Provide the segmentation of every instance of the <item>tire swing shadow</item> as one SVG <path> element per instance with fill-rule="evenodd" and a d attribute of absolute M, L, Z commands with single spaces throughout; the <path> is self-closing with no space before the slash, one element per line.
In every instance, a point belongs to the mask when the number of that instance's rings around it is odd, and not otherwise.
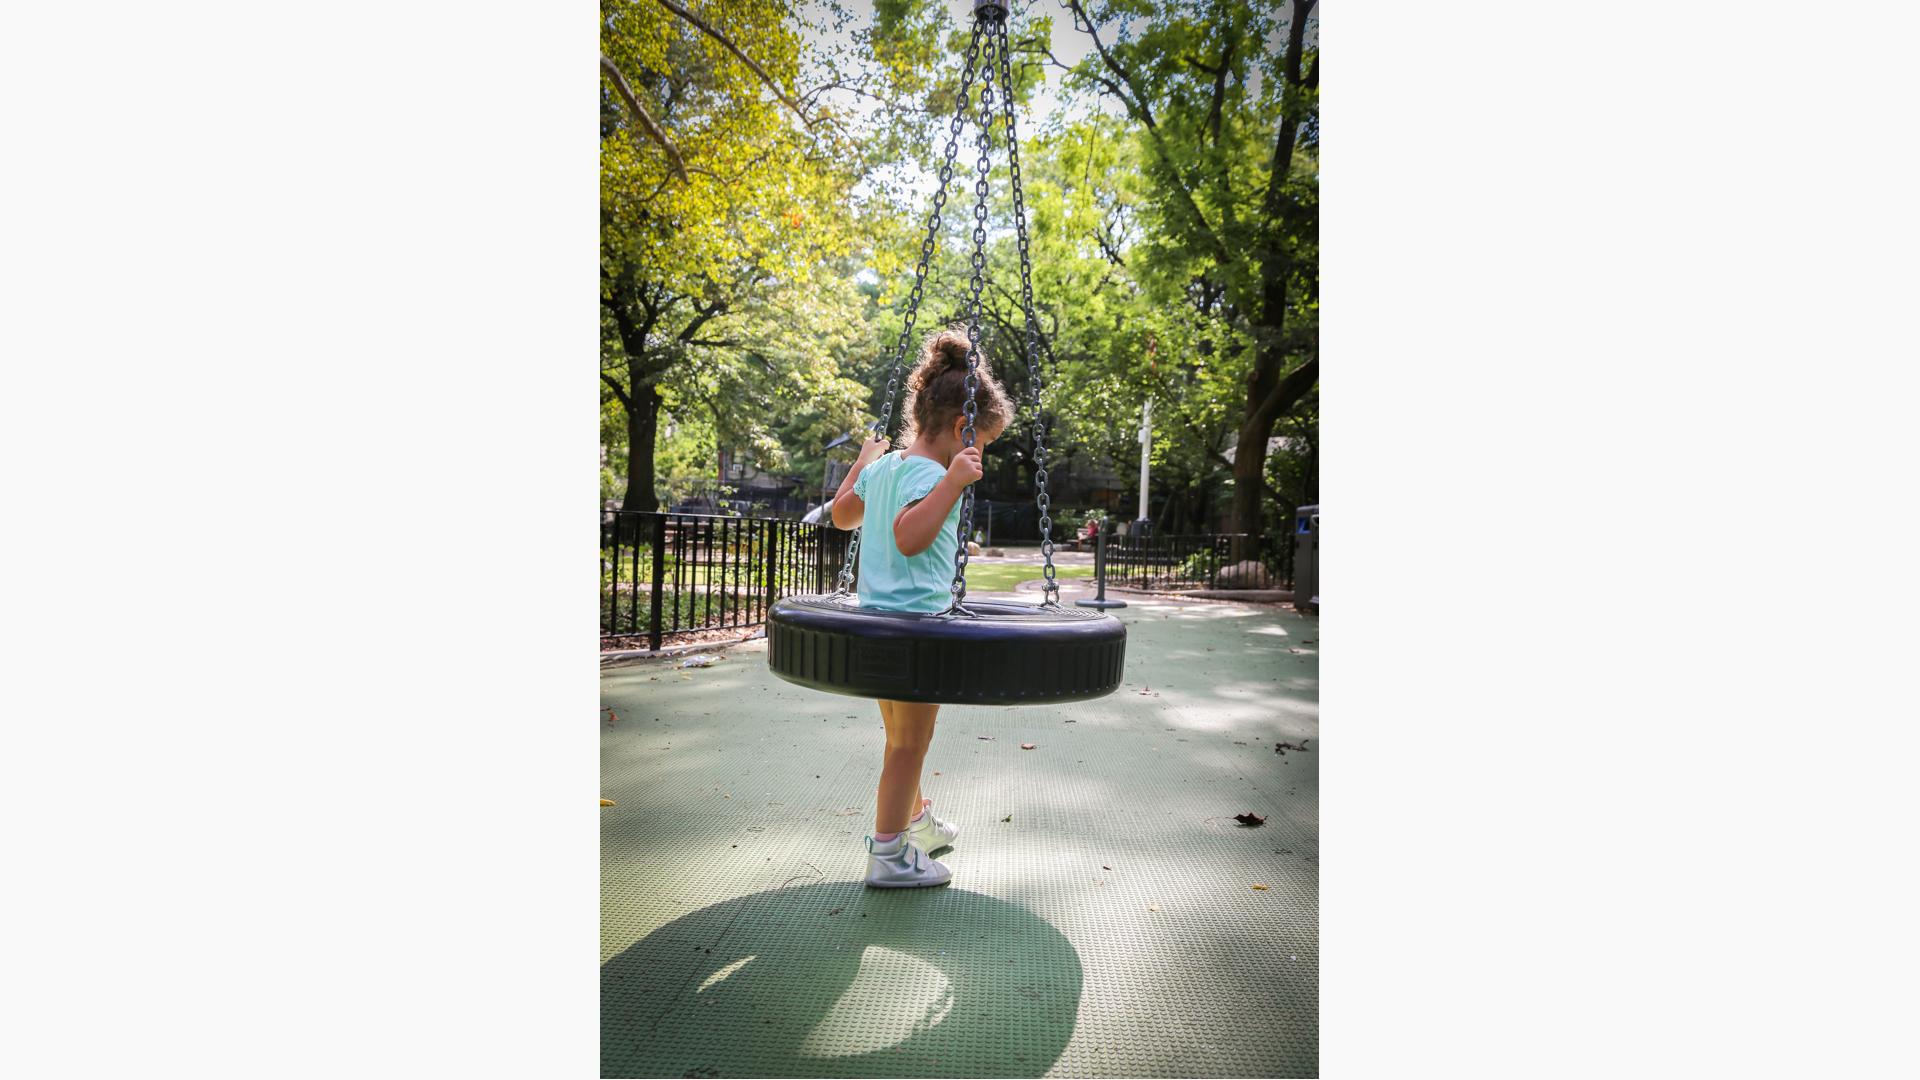
<path fill-rule="evenodd" d="M 1063 934 L 1022 906 L 949 886 L 925 890 L 869 890 L 859 882 L 809 884 L 754 894 L 709 906 L 669 923 L 601 965 L 601 1072 L 606 1077 L 666 1076 L 1036 1076 L 1056 1063 L 1072 1035 L 1082 994 L 1082 965 Z"/>

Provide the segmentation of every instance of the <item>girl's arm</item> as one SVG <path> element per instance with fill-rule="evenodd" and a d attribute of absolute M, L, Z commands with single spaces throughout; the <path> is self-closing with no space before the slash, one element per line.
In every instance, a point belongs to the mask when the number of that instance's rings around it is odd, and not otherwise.
<path fill-rule="evenodd" d="M 902 509 L 894 521 L 895 541 L 903 555 L 916 556 L 930 547 L 944 525 L 945 519 L 968 485 L 980 479 L 983 473 L 979 447 L 967 447 L 955 455 L 945 477 L 923 498 Z"/>
<path fill-rule="evenodd" d="M 843 530 L 852 530 L 863 525 L 865 507 L 862 499 L 853 492 L 858 476 L 865 467 L 885 454 L 889 444 L 884 437 L 876 435 L 863 445 L 858 457 L 834 496 L 831 509 L 831 519 L 834 526 Z"/>

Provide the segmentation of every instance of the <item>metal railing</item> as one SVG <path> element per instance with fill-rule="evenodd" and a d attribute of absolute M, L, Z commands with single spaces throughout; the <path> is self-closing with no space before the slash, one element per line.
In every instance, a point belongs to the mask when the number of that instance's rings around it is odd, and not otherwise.
<path fill-rule="evenodd" d="M 831 591 L 851 534 L 829 526 L 782 519 L 603 510 L 601 521 L 601 636 L 646 634 L 651 648 L 658 649 L 664 634 L 707 629 L 748 628 L 762 624 L 773 602 L 788 594 Z"/>
<path fill-rule="evenodd" d="M 1108 583 L 1150 589 L 1284 589 L 1292 586 L 1292 538 L 1284 533 L 1255 540 L 1246 534 L 1156 535 L 1109 536 L 1106 553 Z"/>

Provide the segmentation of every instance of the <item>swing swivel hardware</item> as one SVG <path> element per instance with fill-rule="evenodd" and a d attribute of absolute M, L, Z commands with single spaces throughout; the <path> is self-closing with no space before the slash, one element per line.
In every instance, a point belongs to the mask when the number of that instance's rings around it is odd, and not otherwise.
<path fill-rule="evenodd" d="M 1008 0 L 974 0 L 973 7 L 974 14 L 977 19 L 983 17 L 990 12 L 998 12 L 1003 18 L 1009 13 Z"/>

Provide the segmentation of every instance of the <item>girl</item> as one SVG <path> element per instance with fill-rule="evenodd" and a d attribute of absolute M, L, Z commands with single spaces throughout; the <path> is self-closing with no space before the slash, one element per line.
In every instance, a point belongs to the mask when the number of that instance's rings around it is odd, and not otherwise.
<path fill-rule="evenodd" d="M 891 453 L 884 435 L 867 442 L 832 503 L 832 523 L 843 530 L 868 525 L 858 550 L 858 605 L 894 611 L 939 612 L 950 606 L 962 495 L 982 475 L 981 452 L 1004 430 L 1013 412 L 1009 399 L 990 371 L 984 353 L 978 357 L 974 446 L 964 445 L 968 340 L 964 331 L 950 329 L 930 335 L 909 378 L 903 411 L 905 450 Z M 868 841 L 867 885 L 880 888 L 944 885 L 952 873 L 930 853 L 952 845 L 960 830 L 931 815 L 932 800 L 921 797 L 920 778 L 939 706 L 933 704 L 879 700 L 887 743 L 877 794 L 874 832 Z"/>

